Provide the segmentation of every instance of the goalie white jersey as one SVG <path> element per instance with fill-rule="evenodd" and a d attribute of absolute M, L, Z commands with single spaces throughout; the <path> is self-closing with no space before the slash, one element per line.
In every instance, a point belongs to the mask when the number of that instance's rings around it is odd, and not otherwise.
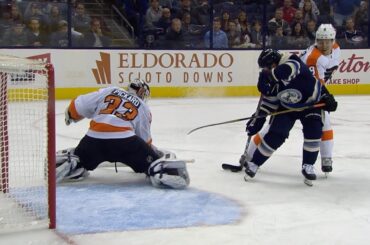
<path fill-rule="evenodd" d="M 147 104 L 137 96 L 123 89 L 116 87 L 109 87 L 98 90 L 100 91 L 78 96 L 76 99 L 72 100 L 68 108 L 71 118 L 75 120 L 80 120 L 83 118 L 91 119 L 90 126 L 87 135 L 94 138 L 108 139 L 113 138 L 125 138 L 137 135 L 149 144 L 151 144 L 152 139 L 150 129 L 152 117 L 150 110 Z"/>
<path fill-rule="evenodd" d="M 301 60 L 307 65 L 315 77 L 325 83 L 331 77 L 333 72 L 338 68 L 340 60 L 340 48 L 336 41 L 333 45 L 332 52 L 330 55 L 323 55 L 321 51 L 314 45 L 311 46 L 304 51 L 301 56 Z"/>

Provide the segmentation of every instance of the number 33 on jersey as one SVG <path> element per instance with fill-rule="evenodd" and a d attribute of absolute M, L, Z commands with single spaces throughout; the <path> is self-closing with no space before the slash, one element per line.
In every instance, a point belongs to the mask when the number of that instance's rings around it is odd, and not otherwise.
<path fill-rule="evenodd" d="M 151 119 L 151 113 L 149 108 L 143 100 L 135 94 L 117 87 L 101 88 L 99 91 L 79 96 L 70 103 L 68 110 L 71 119 L 77 121 L 83 118 L 91 118 L 90 127 L 86 135 L 96 138 L 123 138 L 130 137 L 136 134 L 150 144 L 152 142 L 150 129 Z"/>

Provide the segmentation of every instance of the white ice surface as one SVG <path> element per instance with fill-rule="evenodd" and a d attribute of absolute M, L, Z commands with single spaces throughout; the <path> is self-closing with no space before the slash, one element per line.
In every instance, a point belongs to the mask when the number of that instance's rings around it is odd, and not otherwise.
<path fill-rule="evenodd" d="M 332 114 L 332 120 L 335 130 L 334 171 L 326 180 L 320 170 L 320 163 L 318 159 L 316 167 L 318 178 L 313 187 L 304 186 L 300 170 L 303 139 L 300 123 L 296 123 L 289 138 L 281 148 L 276 151 L 260 170 L 253 181 L 246 183 L 243 179 L 243 173 L 232 173 L 221 170 L 221 162 L 237 162 L 243 150 L 247 136 L 244 131 L 244 122 L 212 127 L 200 130 L 190 135 L 185 135 L 189 130 L 202 125 L 244 117 L 253 114 L 258 98 L 154 99 L 150 100 L 153 116 L 153 143 L 158 146 L 176 152 L 179 158 L 195 158 L 197 162 L 188 165 L 192 187 L 202 190 L 217 193 L 236 201 L 245 209 L 239 223 L 230 225 L 148 230 L 90 234 L 86 235 L 62 236 L 46 229 L 0 235 L 0 245 L 33 244 L 37 245 L 66 244 L 91 245 L 138 244 L 200 244 L 285 244 L 366 245 L 370 244 L 370 154 L 369 150 L 370 122 L 370 96 L 337 96 L 339 103 L 338 111 Z M 58 101 L 56 109 L 57 113 L 57 149 L 75 146 L 86 131 L 88 124 L 86 120 L 68 127 L 64 125 L 63 112 L 69 101 Z M 90 174 L 94 180 L 102 180 L 107 183 L 120 181 L 113 171 L 101 168 Z M 139 175 L 128 181 L 140 180 L 143 176 Z"/>

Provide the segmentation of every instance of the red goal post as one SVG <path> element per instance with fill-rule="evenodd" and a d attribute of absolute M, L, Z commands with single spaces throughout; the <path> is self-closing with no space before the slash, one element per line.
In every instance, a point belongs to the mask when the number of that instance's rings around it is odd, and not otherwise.
<path fill-rule="evenodd" d="M 55 104 L 54 69 L 51 64 L 36 60 L 11 56 L 0 55 L 0 231 L 27 229 L 46 225 L 50 228 L 56 228 L 56 195 L 55 172 Z"/>

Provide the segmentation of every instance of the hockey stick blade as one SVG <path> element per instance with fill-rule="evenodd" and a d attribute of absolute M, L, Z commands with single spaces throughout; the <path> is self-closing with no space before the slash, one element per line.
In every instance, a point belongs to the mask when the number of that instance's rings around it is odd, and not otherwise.
<path fill-rule="evenodd" d="M 242 171 L 243 167 L 239 165 L 236 165 L 225 163 L 222 164 L 222 169 L 226 170 L 230 170 L 232 172 L 238 172 Z"/>

